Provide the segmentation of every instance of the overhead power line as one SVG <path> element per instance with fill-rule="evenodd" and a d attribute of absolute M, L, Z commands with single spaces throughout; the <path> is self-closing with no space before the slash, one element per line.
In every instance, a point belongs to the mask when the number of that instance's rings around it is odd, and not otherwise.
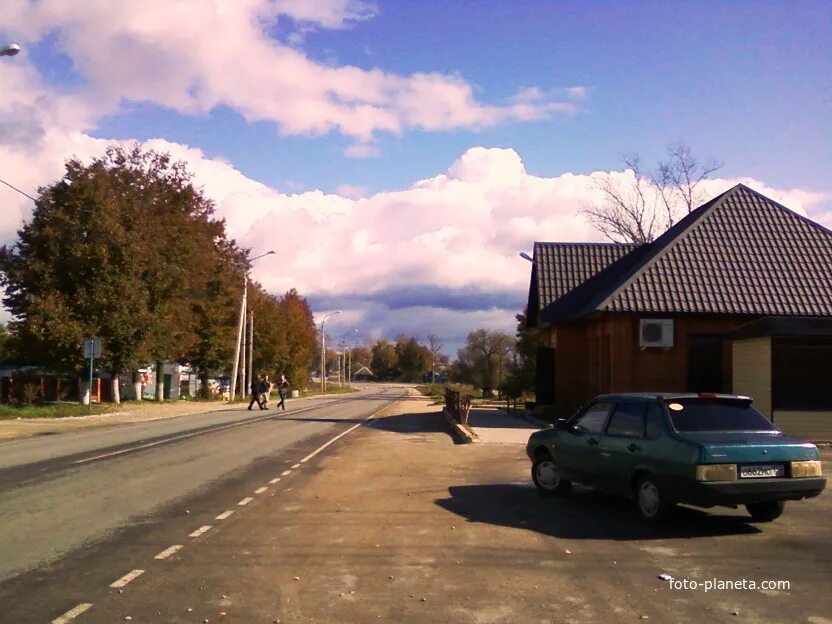
<path fill-rule="evenodd" d="M 18 188 L 6 181 L 0 178 L 0 182 L 10 188 L 24 196 L 28 198 L 34 202 L 36 199 L 27 193 Z"/>

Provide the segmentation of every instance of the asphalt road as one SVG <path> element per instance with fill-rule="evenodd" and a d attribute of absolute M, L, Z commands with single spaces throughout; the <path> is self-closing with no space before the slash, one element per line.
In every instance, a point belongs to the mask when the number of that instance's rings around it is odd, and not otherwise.
<path fill-rule="evenodd" d="M 152 536 L 154 550 L 183 543 L 186 547 L 158 561 L 136 546 L 124 548 L 121 557 L 95 563 L 111 572 L 94 591 L 65 597 L 65 608 L 85 602 L 94 604 L 72 624 L 154 623 L 177 624 L 274 624 L 461 623 L 619 624 L 783 623 L 832 624 L 832 598 L 827 590 L 832 569 L 832 499 L 827 492 L 816 499 L 788 505 L 785 515 L 772 524 L 752 523 L 743 510 L 682 510 L 673 523 L 659 528 L 644 524 L 629 504 L 579 488 L 568 498 L 539 497 L 529 479 L 529 463 L 520 444 L 454 444 L 436 407 L 414 398 L 397 404 L 276 483 L 254 501 L 255 507 L 224 522 L 209 520 L 229 503 L 219 499 L 178 528 L 179 532 Z M 787 581 L 789 586 L 776 589 L 676 589 L 658 578 L 659 573 L 699 581 Z M 109 583 L 136 568 L 146 571 L 122 588 L 108 588 Z M 199 538 L 187 538 L 188 531 L 204 523 L 215 526 Z M 270 473 L 262 475 L 261 487 L 270 483 Z"/>
<path fill-rule="evenodd" d="M 132 561 L 157 554 L 159 544 L 186 544 L 191 533 L 223 521 L 210 519 L 218 508 L 239 514 L 255 506 L 264 477 L 276 478 L 337 435 L 347 431 L 407 392 L 404 388 L 378 387 L 353 395 L 290 402 L 287 411 L 248 411 L 243 408 L 3 443 L 0 452 L 0 622 L 49 622 L 74 605 L 84 603 L 89 588 L 108 585 L 117 579 L 109 577 Z"/>

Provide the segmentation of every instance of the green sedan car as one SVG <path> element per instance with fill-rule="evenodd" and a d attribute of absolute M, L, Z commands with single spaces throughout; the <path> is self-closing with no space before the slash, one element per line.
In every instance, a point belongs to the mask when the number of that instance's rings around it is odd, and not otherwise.
<path fill-rule="evenodd" d="M 649 521 L 667 517 L 679 502 L 703 507 L 744 505 L 754 521 L 772 521 L 782 514 L 785 502 L 818 496 L 826 486 L 816 445 L 786 436 L 752 406 L 752 399 L 742 396 L 718 394 L 601 394 L 570 418 L 531 435 L 526 449 L 532 464 L 532 478 L 539 491 L 545 494 L 560 494 L 568 491 L 574 481 L 602 490 L 635 499 L 641 515 Z"/>

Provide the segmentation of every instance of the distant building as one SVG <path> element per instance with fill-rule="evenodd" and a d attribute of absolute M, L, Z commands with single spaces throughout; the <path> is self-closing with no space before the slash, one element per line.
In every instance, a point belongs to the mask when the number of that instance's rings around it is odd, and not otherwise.
<path fill-rule="evenodd" d="M 832 394 L 826 385 L 832 377 L 832 231 L 740 184 L 693 211 L 652 243 L 640 245 L 596 243 L 536 243 L 529 291 L 527 327 L 537 332 L 539 343 L 536 387 L 537 403 L 553 405 L 556 416 L 565 417 L 596 394 L 604 392 L 643 391 L 731 392 L 753 396 L 756 407 L 785 431 L 818 439 L 832 439 Z"/>
<path fill-rule="evenodd" d="M 358 370 L 352 373 L 352 380 L 357 381 L 377 381 L 377 377 L 368 366 L 361 366 Z"/>

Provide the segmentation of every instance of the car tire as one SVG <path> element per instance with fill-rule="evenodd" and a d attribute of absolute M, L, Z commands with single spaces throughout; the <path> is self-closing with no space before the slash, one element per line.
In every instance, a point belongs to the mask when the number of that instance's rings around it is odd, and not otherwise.
<path fill-rule="evenodd" d="M 652 522 L 661 522 L 666 520 L 671 517 L 676 507 L 675 503 L 667 501 L 661 489 L 653 477 L 648 474 L 639 478 L 636 482 L 634 494 L 639 513 L 643 519 Z"/>
<path fill-rule="evenodd" d="M 531 470 L 532 480 L 540 493 L 546 495 L 556 495 L 568 492 L 571 488 L 571 482 L 560 477 L 560 472 L 554 460 L 549 456 L 539 458 L 533 462 Z"/>
<path fill-rule="evenodd" d="M 744 505 L 754 521 L 761 522 L 769 522 L 775 520 L 783 513 L 785 506 L 785 502 L 781 501 L 771 501 L 767 502 L 763 502 Z"/>

